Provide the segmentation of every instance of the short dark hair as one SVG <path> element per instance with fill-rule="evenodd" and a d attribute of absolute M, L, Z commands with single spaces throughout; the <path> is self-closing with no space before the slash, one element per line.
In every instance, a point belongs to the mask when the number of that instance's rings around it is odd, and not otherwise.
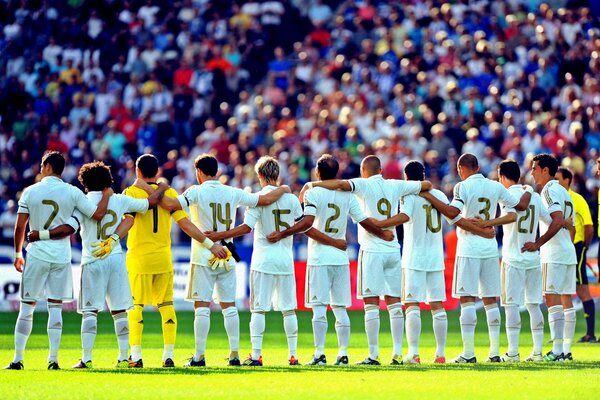
<path fill-rule="evenodd" d="M 558 167 L 557 172 L 561 174 L 563 178 L 568 180 L 569 181 L 569 185 L 571 184 L 573 179 L 573 175 L 571 171 L 567 168 L 560 166 L 562 167 Z"/>
<path fill-rule="evenodd" d="M 136 162 L 136 166 L 140 171 L 144 178 L 154 178 L 158 173 L 159 163 L 158 165 L 158 160 L 154 155 L 150 154 L 144 154 L 138 158 Z"/>
<path fill-rule="evenodd" d="M 96 162 L 86 163 L 80 168 L 78 177 L 79 181 L 87 191 L 102 191 L 103 189 L 111 187 L 113 179 L 109 166 L 105 165 L 102 161 L 94 161 Z"/>
<path fill-rule="evenodd" d="M 337 178 L 336 177 L 339 170 L 339 164 L 337 160 L 333 156 L 329 154 L 323 154 L 317 161 L 317 170 L 319 171 L 320 179 L 325 180 Z"/>
<path fill-rule="evenodd" d="M 474 154 L 468 153 L 464 153 L 466 154 L 461 155 L 459 159 L 458 160 L 458 165 L 459 165 L 473 171 L 477 169 L 479 165 L 478 166 L 478 161 L 476 156 Z"/>
<path fill-rule="evenodd" d="M 424 166 L 420 162 L 415 160 L 411 160 L 406 164 L 404 168 L 404 172 L 408 180 L 415 181 L 423 181 L 425 178 L 425 170 Z"/>
<path fill-rule="evenodd" d="M 61 175 L 64 169 L 65 165 L 65 160 L 64 156 L 60 153 L 56 151 L 49 151 L 43 156 L 42 161 L 42 166 L 45 166 L 49 164 L 52 168 L 53 173 L 57 175 Z"/>
<path fill-rule="evenodd" d="M 216 176 L 218 171 L 218 163 L 217 159 L 213 156 L 209 154 L 202 154 L 197 156 L 194 162 L 195 168 L 199 170 L 203 173 L 208 176 Z"/>
<path fill-rule="evenodd" d="M 557 171 L 558 167 L 558 162 L 556 158 L 552 155 L 547 153 L 543 153 L 535 156 L 532 161 L 536 162 L 540 169 L 548 168 L 550 176 L 554 177 Z"/>
<path fill-rule="evenodd" d="M 516 161 L 512 160 L 503 160 L 499 165 L 498 170 L 498 174 L 512 181 L 517 182 L 519 181 L 521 175 L 519 165 Z"/>

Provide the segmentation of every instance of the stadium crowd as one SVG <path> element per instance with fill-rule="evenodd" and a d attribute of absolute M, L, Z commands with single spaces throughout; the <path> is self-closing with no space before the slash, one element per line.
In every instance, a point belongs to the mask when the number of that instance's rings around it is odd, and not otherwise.
<path fill-rule="evenodd" d="M 487 0 L 425 1 L 325 0 L 210 1 L 94 0 L 0 1 L 0 212 L 14 214 L 14 200 L 39 174 L 41 156 L 47 148 L 68 154 L 68 166 L 62 178 L 76 185 L 78 168 L 96 158 L 111 166 L 118 191 L 135 180 L 133 164 L 138 155 L 150 151 L 162 161 L 162 173 L 179 192 L 196 182 L 192 162 L 198 154 L 213 152 L 229 186 L 260 188 L 252 170 L 259 157 L 269 154 L 280 160 L 282 181 L 297 192 L 310 178 L 315 159 L 327 151 L 339 160 L 342 179 L 359 176 L 359 160 L 369 153 L 381 157 L 385 178 L 401 178 L 402 167 L 412 158 L 424 162 L 429 179 L 447 192 L 459 181 L 455 163 L 460 153 L 471 152 L 479 158 L 484 175 L 494 176 L 499 162 L 510 157 L 526 168 L 533 154 L 548 150 L 575 173 L 574 188 L 594 205 L 598 184 L 593 172 L 600 145 L 600 6 L 595 1 Z"/>

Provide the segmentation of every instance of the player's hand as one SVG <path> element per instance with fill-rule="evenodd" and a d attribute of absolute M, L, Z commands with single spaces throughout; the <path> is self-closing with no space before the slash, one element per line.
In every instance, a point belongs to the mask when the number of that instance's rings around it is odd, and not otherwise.
<path fill-rule="evenodd" d="M 386 241 L 391 241 L 394 239 L 394 235 L 393 231 L 389 230 L 385 230 L 382 235 L 381 238 Z"/>
<path fill-rule="evenodd" d="M 347 249 L 347 243 L 345 240 L 341 239 L 334 239 L 334 242 L 333 247 L 334 247 L 343 251 L 346 251 Z"/>
<path fill-rule="evenodd" d="M 119 236 L 113 232 L 108 238 L 103 241 L 100 241 L 92 243 L 92 255 L 97 258 L 102 259 L 106 258 L 112 251 L 112 250 L 120 241 Z"/>
<path fill-rule="evenodd" d="M 563 228 L 568 229 L 572 227 L 573 226 L 573 222 L 572 218 L 567 218 L 563 220 Z"/>
<path fill-rule="evenodd" d="M 154 188 L 151 186 L 145 181 L 143 179 L 137 178 L 134 182 L 134 186 L 145 191 L 146 193 L 151 194 L 154 192 Z"/>
<path fill-rule="evenodd" d="M 273 232 L 267 236 L 267 240 L 271 243 L 275 243 L 279 241 L 283 238 L 281 232 L 276 231 L 274 232 Z"/>
<path fill-rule="evenodd" d="M 495 238 L 496 234 L 496 232 L 494 228 L 492 227 L 485 227 L 483 231 L 482 236 L 485 238 L 491 239 Z"/>
<path fill-rule="evenodd" d="M 283 188 L 284 193 L 288 193 L 290 194 L 292 193 L 291 188 L 287 185 L 281 185 L 282 190 Z"/>
<path fill-rule="evenodd" d="M 215 257 L 223 259 L 231 256 L 231 254 L 228 249 L 227 249 L 223 246 L 217 243 L 215 243 L 210 249 L 211 252 Z M 229 251 L 229 256 L 228 254 Z"/>
<path fill-rule="evenodd" d="M 535 242 L 529 242 L 525 243 L 521 250 L 523 252 L 534 252 L 539 250 L 540 246 Z"/>
<path fill-rule="evenodd" d="M 34 242 L 40 240 L 39 233 L 39 231 L 35 230 L 31 230 L 33 231 L 29 231 L 27 235 L 27 240 L 30 242 Z"/>
<path fill-rule="evenodd" d="M 219 233 L 214 231 L 206 231 L 204 232 L 203 232 L 205 236 L 214 242 L 221 240 L 220 236 L 219 238 Z"/>
<path fill-rule="evenodd" d="M 15 257 L 14 265 L 15 269 L 19 272 L 22 273 L 25 265 L 25 261 L 23 257 L 17 257 L 16 259 Z"/>

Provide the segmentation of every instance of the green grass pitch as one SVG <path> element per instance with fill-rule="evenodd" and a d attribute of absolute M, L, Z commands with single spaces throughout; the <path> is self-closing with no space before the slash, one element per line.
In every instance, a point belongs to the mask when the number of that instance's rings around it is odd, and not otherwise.
<path fill-rule="evenodd" d="M 268 313 L 263 355 L 265 366 L 261 368 L 225 367 L 228 351 L 228 344 L 220 312 L 213 312 L 206 356 L 208 367 L 201 369 L 179 369 L 165 370 L 160 368 L 162 345 L 159 313 L 145 312 L 145 322 L 143 359 L 146 367 L 142 370 L 117 370 L 113 368 L 116 358 L 116 341 L 110 316 L 106 313 L 100 314 L 98 335 L 94 352 L 94 370 L 78 371 L 69 369 L 80 357 L 80 316 L 73 313 L 64 313 L 64 329 L 60 353 L 61 371 L 45 371 L 47 350 L 46 313 L 35 313 L 34 330 L 26 349 L 25 371 L 0 371 L 0 397 L 4 399 L 37 398 L 63 399 L 154 398 L 284 398 L 323 398 L 332 399 L 355 398 L 432 398 L 556 398 L 594 398 L 600 391 L 600 344 L 575 344 L 573 350 L 576 362 L 551 364 L 540 363 L 456 365 L 432 365 L 435 345 L 429 312 L 422 312 L 423 330 L 420 353 L 423 364 L 418 366 L 344 367 L 291 367 L 287 365 L 287 350 L 281 314 Z M 175 356 L 176 365 L 181 365 L 193 352 L 193 313 L 180 312 L 178 338 Z M 352 332 L 349 355 L 351 363 L 361 360 L 367 355 L 362 312 L 351 312 Z M 13 332 L 16 313 L 1 313 L 0 318 L 0 362 L 5 366 L 12 358 Z M 301 363 L 307 362 L 312 353 L 311 313 L 299 311 L 299 356 Z M 457 312 L 449 312 L 449 331 L 446 354 L 449 359 L 461 351 L 460 329 Z M 478 357 L 481 362 L 487 358 L 487 330 L 484 313 L 479 311 L 476 340 Z M 381 362 L 389 362 L 391 343 L 387 313 L 381 312 Z M 250 348 L 248 324 L 250 313 L 241 313 L 241 356 L 245 357 Z M 330 313 L 326 352 L 330 363 L 336 359 L 336 344 L 333 317 Z M 523 313 L 523 331 L 521 337 L 521 356 L 529 355 L 531 343 L 527 313 Z M 576 338 L 584 333 L 584 322 L 579 314 Z M 506 348 L 506 338 L 503 330 L 501 337 L 502 350 Z"/>

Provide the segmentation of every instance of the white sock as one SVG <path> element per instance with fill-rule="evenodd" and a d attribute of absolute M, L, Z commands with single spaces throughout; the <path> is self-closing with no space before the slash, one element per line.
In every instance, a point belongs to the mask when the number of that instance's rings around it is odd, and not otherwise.
<path fill-rule="evenodd" d="M 24 360 L 24 352 L 27 342 L 32 330 L 33 318 L 33 313 L 35 309 L 35 304 L 31 304 L 20 302 L 20 309 L 15 328 L 14 334 L 15 352 L 13 360 L 14 363 Z"/>
<path fill-rule="evenodd" d="M 207 307 L 199 307 L 195 309 L 194 329 L 195 343 L 195 353 L 193 359 L 195 361 L 199 361 L 204 358 L 208 333 L 210 328 L 210 309 Z"/>
<path fill-rule="evenodd" d="M 379 355 L 378 336 L 380 327 L 379 306 L 377 305 L 365 304 L 364 308 L 365 310 L 365 329 L 367 337 L 369 350 L 369 357 L 372 359 L 376 359 Z"/>
<path fill-rule="evenodd" d="M 251 315 L 250 326 L 250 330 L 252 350 L 252 359 L 256 360 L 260 358 L 262 351 L 262 347 L 263 337 L 265 329 L 265 314 L 261 312 L 252 312 Z"/>
<path fill-rule="evenodd" d="M 551 338 L 553 343 L 553 347 L 552 352 L 557 355 L 563 354 L 563 344 L 564 326 L 565 324 L 563 306 L 561 305 L 557 305 L 548 308 L 548 320 L 550 328 Z"/>
<path fill-rule="evenodd" d="M 436 341 L 436 351 L 435 355 L 441 357 L 445 356 L 445 347 L 447 335 L 447 329 L 448 323 L 446 309 L 440 309 L 432 312 L 433 324 L 433 329 Z"/>
<path fill-rule="evenodd" d="M 507 352 L 509 356 L 516 356 L 519 352 L 519 337 L 521 329 L 521 319 L 518 305 L 505 305 L 506 323 L 506 331 L 508 342 L 508 350 Z"/>
<path fill-rule="evenodd" d="M 350 335 L 350 320 L 347 311 L 345 307 L 334 306 L 332 309 L 336 319 L 335 326 L 336 331 L 338 340 L 338 356 L 348 356 L 348 350 Z"/>
<path fill-rule="evenodd" d="M 47 329 L 49 340 L 49 351 L 48 362 L 53 361 L 58 362 L 58 352 L 60 345 L 63 324 L 62 317 L 62 303 L 48 303 L 48 313 L 49 313 Z"/>
<path fill-rule="evenodd" d="M 288 349 L 288 358 L 291 358 L 293 356 L 297 358 L 297 352 L 298 330 L 298 321 L 294 310 L 289 311 L 284 311 L 283 314 L 284 331 L 285 331 L 287 337 Z"/>
<path fill-rule="evenodd" d="M 390 324 L 393 345 L 392 356 L 402 356 L 402 350 L 404 330 L 404 315 L 401 303 L 399 302 L 387 306 L 388 312 L 389 312 Z"/>
<path fill-rule="evenodd" d="M 172 359 L 174 358 L 174 350 L 175 344 L 164 344 L 163 351 L 162 360 L 164 361 L 169 358 Z"/>
<path fill-rule="evenodd" d="M 462 356 L 466 358 L 470 358 L 474 357 L 474 337 L 475 329 L 477 322 L 477 317 L 475 309 L 474 303 L 470 302 L 461 304 L 461 311 L 460 318 L 461 332 L 463 343 L 463 351 Z"/>
<path fill-rule="evenodd" d="M 575 333 L 576 319 L 576 313 L 574 308 L 564 309 L 564 325 L 563 346 L 563 350 L 564 354 L 571 353 L 572 341 Z"/>
<path fill-rule="evenodd" d="M 118 345 L 118 349 L 119 353 L 118 358 L 119 361 L 126 360 L 127 356 L 129 340 L 129 323 L 126 312 L 122 312 L 113 315 L 115 333 L 117 337 Z"/>
<path fill-rule="evenodd" d="M 541 354 L 542 352 L 543 341 L 544 331 L 544 318 L 539 304 L 526 304 L 529 313 L 530 319 L 530 327 L 532 335 L 533 345 L 533 354 Z"/>
<path fill-rule="evenodd" d="M 408 356 L 411 357 L 419 354 L 418 346 L 419 344 L 419 339 L 421 332 L 421 319 L 420 310 L 419 306 L 409 306 L 406 311 L 406 336 L 408 344 Z"/>
<path fill-rule="evenodd" d="M 489 357 L 500 356 L 499 343 L 501 321 L 501 317 L 499 308 L 497 304 L 491 304 L 485 306 L 487 321 L 489 336 L 490 344 L 489 353 Z"/>
<path fill-rule="evenodd" d="M 132 345 L 130 346 L 131 352 L 131 358 L 133 361 L 137 361 L 141 359 L 142 357 L 142 349 L 141 345 Z"/>
<path fill-rule="evenodd" d="M 313 314 L 312 323 L 314 339 L 315 350 L 314 357 L 318 358 L 319 357 L 324 354 L 325 341 L 328 328 L 328 324 L 326 312 L 327 312 L 327 306 L 320 305 L 316 305 L 312 307 Z"/>
<path fill-rule="evenodd" d="M 80 359 L 84 362 L 92 361 L 92 352 L 97 333 L 97 314 L 92 312 L 84 312 L 82 316 L 81 332 L 82 350 L 82 358 Z"/>
<path fill-rule="evenodd" d="M 234 306 L 221 310 L 224 318 L 224 325 L 228 336 L 230 349 L 231 352 L 239 352 L 239 339 L 240 335 L 239 320 L 239 316 L 237 308 Z"/>

